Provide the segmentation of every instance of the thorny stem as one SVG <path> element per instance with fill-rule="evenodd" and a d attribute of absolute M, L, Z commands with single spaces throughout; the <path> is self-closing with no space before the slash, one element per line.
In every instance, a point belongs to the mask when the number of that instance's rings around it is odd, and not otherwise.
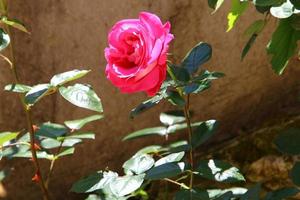
<path fill-rule="evenodd" d="M 192 130 L 190 116 L 189 108 L 190 100 L 190 96 L 189 93 L 186 97 L 185 105 L 183 111 L 184 109 L 184 113 L 186 120 L 188 131 L 188 136 L 189 144 L 193 143 L 192 142 Z M 190 179 L 189 187 L 192 188 L 193 188 L 193 182 L 194 176 L 193 171 L 194 165 L 193 150 L 194 149 L 190 148 L 189 153 L 189 158 L 191 166 Z M 169 66 L 168 65 L 167 70 L 171 78 L 175 81 L 177 81 L 177 79 L 176 77 Z M 183 92 L 181 88 L 177 88 L 178 91 L 181 96 L 184 97 Z"/>
<path fill-rule="evenodd" d="M 20 94 L 19 93 L 19 98 L 22 104 L 24 112 L 25 112 L 28 129 L 30 136 L 30 140 L 31 152 L 36 174 L 39 178 L 38 182 L 41 189 L 43 193 L 43 199 L 46 200 L 50 200 L 48 191 L 46 187 L 42 176 L 40 167 L 35 146 L 35 140 L 33 127 L 32 118 L 30 107 L 29 108 L 26 104 L 24 99 L 24 95 Z M 17 84 L 20 82 L 19 79 L 16 68 L 14 58 L 12 42 L 9 46 L 10 52 L 11 61 L 10 63 L 11 69 L 14 79 L 15 84 Z M 10 32 L 9 27 L 5 26 L 8 35 L 11 36 Z"/>

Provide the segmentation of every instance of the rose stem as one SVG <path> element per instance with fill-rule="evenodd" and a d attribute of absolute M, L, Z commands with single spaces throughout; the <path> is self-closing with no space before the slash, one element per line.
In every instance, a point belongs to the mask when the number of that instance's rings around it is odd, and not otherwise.
<path fill-rule="evenodd" d="M 25 102 L 24 95 L 19 94 L 19 98 L 22 104 L 24 112 L 25 112 L 28 129 L 30 136 L 31 153 L 36 172 L 36 175 L 40 178 L 38 181 L 40 187 L 43 193 L 43 199 L 46 200 L 50 200 L 48 191 L 45 186 L 44 181 L 42 177 L 40 166 L 38 160 L 36 151 L 35 146 L 34 130 L 33 129 L 32 117 L 30 107 L 27 106 Z M 20 82 L 18 77 L 14 59 L 12 40 L 10 45 L 9 45 L 11 60 L 11 69 L 14 79 L 15 84 L 17 84 Z M 4 26 L 9 36 L 11 37 L 11 34 L 8 26 Z"/>
<path fill-rule="evenodd" d="M 190 116 L 189 107 L 190 101 L 190 97 L 189 93 L 186 97 L 184 109 L 183 109 L 186 120 L 187 125 L 188 129 L 188 135 L 189 143 L 191 146 L 192 140 L 192 132 Z M 194 180 L 193 174 L 194 162 L 193 155 L 193 151 L 192 146 L 189 151 L 189 158 L 191 166 L 190 181 L 189 187 L 192 189 L 193 187 L 193 178 Z M 173 73 L 169 66 L 168 65 L 167 70 L 171 78 L 175 81 L 177 81 L 177 79 L 175 75 Z M 183 92 L 181 88 L 177 88 L 178 91 L 182 98 L 183 96 L 184 98 Z"/>

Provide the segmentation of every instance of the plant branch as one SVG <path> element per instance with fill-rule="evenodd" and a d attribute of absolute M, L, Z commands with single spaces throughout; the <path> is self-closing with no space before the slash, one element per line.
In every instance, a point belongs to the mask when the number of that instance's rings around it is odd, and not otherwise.
<path fill-rule="evenodd" d="M 191 189 L 183 183 L 180 183 L 171 179 L 165 178 L 163 179 L 166 181 L 172 183 L 181 187 L 188 190 Z"/>
<path fill-rule="evenodd" d="M 188 134 L 189 144 L 192 144 L 192 130 L 190 117 L 189 108 L 190 95 L 188 94 L 186 99 L 186 103 L 184 107 L 184 113 L 186 120 L 188 130 Z M 190 147 L 189 154 L 189 158 L 191 166 L 192 171 L 194 167 L 193 149 L 191 148 Z M 193 188 L 193 181 L 194 177 L 193 172 L 192 172 L 190 174 L 190 182 L 189 187 L 192 188 Z"/>
<path fill-rule="evenodd" d="M 53 172 L 54 168 L 55 162 L 57 158 L 56 158 L 59 153 L 60 153 L 63 146 L 63 144 L 65 140 L 66 139 L 63 139 L 60 144 L 60 145 L 57 150 L 56 155 L 55 153 L 54 158 L 51 162 L 49 170 L 45 183 L 46 188 L 48 189 L 50 178 Z M 70 130 L 72 131 L 70 133 L 74 132 L 74 130 Z"/>
<path fill-rule="evenodd" d="M 24 99 L 24 95 L 20 94 L 19 93 L 19 98 L 22 104 L 24 112 L 25 112 L 28 129 L 30 136 L 30 140 L 31 152 L 34 165 L 35 166 L 36 174 L 39 178 L 38 182 L 41 189 L 43 193 L 43 199 L 46 200 L 50 200 L 49 196 L 48 191 L 45 186 L 37 156 L 37 153 L 35 147 L 35 139 L 33 127 L 32 118 L 30 107 L 26 104 Z M 14 79 L 15 84 L 19 84 L 19 79 L 16 68 L 14 58 L 12 40 L 10 45 L 9 45 L 11 61 L 9 64 L 10 64 L 11 69 Z M 5 26 L 8 35 L 11 37 L 11 35 L 10 30 L 8 26 Z"/>

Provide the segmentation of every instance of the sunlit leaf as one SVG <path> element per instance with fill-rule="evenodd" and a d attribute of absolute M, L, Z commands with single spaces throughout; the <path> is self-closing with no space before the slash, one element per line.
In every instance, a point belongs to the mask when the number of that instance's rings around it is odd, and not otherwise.
<path fill-rule="evenodd" d="M 87 193 L 92 192 L 97 190 L 102 189 L 108 186 L 110 182 L 117 178 L 118 176 L 118 174 L 114 172 L 111 171 L 105 172 L 100 171 L 93 174 L 78 181 L 74 183 L 71 189 L 72 192 L 81 193 Z"/>
<path fill-rule="evenodd" d="M 179 123 L 185 121 L 185 119 L 184 115 L 182 111 L 170 111 L 162 113 L 161 112 L 159 119 L 160 117 L 160 120 L 163 124 L 168 126 Z"/>
<path fill-rule="evenodd" d="M 56 86 L 62 85 L 66 83 L 80 78 L 84 76 L 91 71 L 89 70 L 80 70 L 76 69 L 74 70 L 65 72 L 55 75 L 51 78 L 50 83 L 51 85 Z"/>
<path fill-rule="evenodd" d="M 211 160 L 203 160 L 199 162 L 199 165 L 197 169 L 198 175 L 202 176 L 202 177 L 217 181 L 218 182 L 234 182 L 245 181 L 244 177 L 243 176 L 240 172 L 238 168 L 235 167 L 228 163 L 222 161 L 209 159 Z"/>
<path fill-rule="evenodd" d="M 10 38 L 8 34 L 1 28 L 0 29 L 0 51 L 1 51 L 6 48 L 9 44 L 10 42 Z"/>
<path fill-rule="evenodd" d="M 123 167 L 126 174 L 133 174 L 131 173 L 137 174 L 141 174 L 148 170 L 153 166 L 155 161 L 154 160 L 152 157 L 152 156 L 145 154 L 137 154 L 124 163 L 122 167 Z"/>
<path fill-rule="evenodd" d="M 100 99 L 92 88 L 91 86 L 80 84 L 74 84 L 76 85 L 65 87 L 61 86 L 59 89 L 60 94 L 68 101 L 73 104 L 79 107 L 85 108 L 91 110 L 99 112 L 103 112 L 102 104 Z"/>
<path fill-rule="evenodd" d="M 67 127 L 71 129 L 78 130 L 80 129 L 85 125 L 89 123 L 103 118 L 103 115 L 94 115 L 80 119 L 70 121 L 66 121 L 64 122 Z"/>
<path fill-rule="evenodd" d="M 228 25 L 227 32 L 231 30 L 234 26 L 239 18 L 247 8 L 248 7 L 248 3 L 247 1 L 233 0 L 232 0 L 232 4 L 231 9 L 227 17 L 228 19 Z"/>
<path fill-rule="evenodd" d="M 29 33 L 29 31 L 28 31 L 23 23 L 16 19 L 9 19 L 5 16 L 2 16 L 0 20 L 1 20 L 1 22 L 12 27 L 24 32 Z"/>
<path fill-rule="evenodd" d="M 1 133 L 0 134 L 0 146 L 3 146 L 3 144 L 9 141 L 14 139 L 18 136 L 19 132 L 3 132 Z"/>
<path fill-rule="evenodd" d="M 147 154 L 152 154 L 159 153 L 161 151 L 162 147 L 163 146 L 157 145 L 152 145 L 144 147 L 137 152 L 136 155 Z"/>
<path fill-rule="evenodd" d="M 61 157 L 73 154 L 75 150 L 75 148 L 73 147 L 69 148 L 67 148 L 65 149 L 55 157 L 59 157 L 57 158 Z"/>
<path fill-rule="evenodd" d="M 217 11 L 221 6 L 224 2 L 224 0 L 208 0 L 208 5 L 209 3 L 210 8 L 214 9 L 214 12 L 213 13 Z"/>
<path fill-rule="evenodd" d="M 10 85 L 6 85 L 4 89 L 5 91 L 9 91 L 19 93 L 24 93 L 28 92 L 33 88 L 30 86 L 19 84 L 8 84 Z"/>
<path fill-rule="evenodd" d="M 173 153 L 161 158 L 160 159 L 156 161 L 154 166 L 156 167 L 160 165 L 162 165 L 168 163 L 177 162 L 181 161 L 185 154 L 185 152 L 181 152 L 177 153 Z"/>
<path fill-rule="evenodd" d="M 112 193 L 117 197 L 122 197 L 131 193 L 140 188 L 144 180 L 145 175 L 143 174 L 139 174 L 141 175 L 129 176 L 117 177 L 117 178 L 110 182 L 109 186 Z"/>
<path fill-rule="evenodd" d="M 25 94 L 25 103 L 31 105 L 35 104 L 37 102 L 45 96 L 52 93 L 55 89 L 49 84 L 40 84 L 33 86 L 29 92 Z"/>
<path fill-rule="evenodd" d="M 208 194 L 209 194 L 209 198 L 215 200 L 231 200 L 232 197 L 238 197 L 244 194 L 248 191 L 246 188 L 236 187 L 232 188 L 226 189 L 211 189 L 207 190 Z"/>

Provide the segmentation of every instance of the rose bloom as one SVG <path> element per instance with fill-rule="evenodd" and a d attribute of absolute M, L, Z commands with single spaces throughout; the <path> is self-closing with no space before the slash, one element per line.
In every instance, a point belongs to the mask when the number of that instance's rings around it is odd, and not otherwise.
<path fill-rule="evenodd" d="M 147 12 L 141 12 L 139 15 L 139 19 L 125 19 L 120 21 L 115 24 L 109 33 L 108 38 L 109 47 L 105 48 L 105 57 L 107 61 L 106 72 L 107 78 L 124 93 L 132 93 L 141 91 L 145 91 L 150 96 L 156 95 L 166 77 L 166 73 L 167 67 L 166 63 L 167 57 L 167 53 L 170 41 L 174 38 L 170 31 L 171 26 L 169 22 L 162 24 L 162 23 L 158 16 Z"/>

